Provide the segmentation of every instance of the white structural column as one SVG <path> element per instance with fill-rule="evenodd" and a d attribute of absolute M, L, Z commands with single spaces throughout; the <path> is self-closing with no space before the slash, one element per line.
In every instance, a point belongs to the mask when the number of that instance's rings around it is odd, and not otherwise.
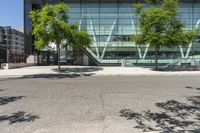
<path fill-rule="evenodd" d="M 105 54 L 105 52 L 107 48 L 109 41 L 110 43 L 111 36 L 112 34 L 117 21 L 117 17 L 114 21 L 112 26 L 111 29 L 110 33 L 108 37 L 104 46 L 103 51 L 101 56 L 101 60 L 102 60 Z"/>

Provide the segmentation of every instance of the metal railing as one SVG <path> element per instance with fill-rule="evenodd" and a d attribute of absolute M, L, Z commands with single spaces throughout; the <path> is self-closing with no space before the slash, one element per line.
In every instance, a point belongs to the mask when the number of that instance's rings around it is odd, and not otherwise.
<path fill-rule="evenodd" d="M 195 62 L 195 60 L 191 60 L 191 61 L 187 63 L 183 63 L 182 64 L 181 59 L 176 59 L 178 60 L 175 60 L 171 63 L 168 64 L 164 66 L 159 68 L 159 70 L 168 71 L 198 71 L 200 70 L 200 66 L 199 62 Z"/>

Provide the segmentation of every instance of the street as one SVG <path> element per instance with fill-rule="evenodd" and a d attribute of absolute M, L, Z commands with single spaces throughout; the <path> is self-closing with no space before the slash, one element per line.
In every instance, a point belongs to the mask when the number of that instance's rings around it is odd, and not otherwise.
<path fill-rule="evenodd" d="M 165 131 L 172 132 L 183 132 L 200 133 L 200 107 L 198 102 L 200 94 L 200 78 L 197 76 L 117 76 L 74 76 L 70 77 L 50 75 L 42 78 L 38 77 L 15 78 L 0 78 L 0 132 L 3 133 L 139 133 L 144 131 L 149 132 L 155 131 L 160 133 Z"/>

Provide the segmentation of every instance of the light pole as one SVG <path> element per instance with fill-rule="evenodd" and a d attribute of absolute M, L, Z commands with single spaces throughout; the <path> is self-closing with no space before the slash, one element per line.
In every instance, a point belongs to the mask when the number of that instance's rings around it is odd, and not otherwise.
<path fill-rule="evenodd" d="M 9 40 L 8 42 L 9 38 L 9 35 L 6 31 L 5 35 L 5 39 L 6 51 L 6 58 L 7 56 L 6 62 L 9 63 L 9 52 L 10 54 L 9 45 Z"/>
<path fill-rule="evenodd" d="M 6 49 L 7 53 L 6 51 L 7 60 L 7 63 L 9 63 L 9 46 L 7 46 Z"/>

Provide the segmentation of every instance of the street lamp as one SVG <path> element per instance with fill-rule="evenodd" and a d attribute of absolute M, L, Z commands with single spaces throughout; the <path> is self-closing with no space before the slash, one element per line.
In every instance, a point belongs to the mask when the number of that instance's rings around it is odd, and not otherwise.
<path fill-rule="evenodd" d="M 6 55 L 7 59 L 6 57 L 6 62 L 9 63 L 9 52 L 10 54 L 9 45 L 9 40 L 8 42 L 9 38 L 9 35 L 6 31 L 5 35 L 5 39 L 6 51 Z"/>
<path fill-rule="evenodd" d="M 7 53 L 6 51 L 7 60 L 7 63 L 9 63 L 9 46 L 7 46 L 6 49 Z"/>

